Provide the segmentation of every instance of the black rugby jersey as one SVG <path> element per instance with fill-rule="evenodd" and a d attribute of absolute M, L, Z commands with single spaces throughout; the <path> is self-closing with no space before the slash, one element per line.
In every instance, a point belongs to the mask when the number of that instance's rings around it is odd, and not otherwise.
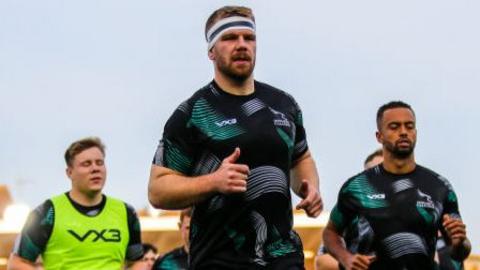
<path fill-rule="evenodd" d="M 179 106 L 165 125 L 163 136 L 154 158 L 154 164 L 172 169 L 189 176 L 196 176 L 211 173 L 219 167 L 223 159 L 231 154 L 237 146 L 241 151 L 238 163 L 249 165 L 250 173 L 247 182 L 247 191 L 243 194 L 226 195 L 218 194 L 194 206 L 191 222 L 190 243 L 190 269 L 251 269 L 258 266 L 267 266 L 280 257 L 294 257 L 303 263 L 303 253 L 300 237 L 292 230 L 293 222 L 290 189 L 290 171 L 292 164 L 308 150 L 300 108 L 290 95 L 266 84 L 255 81 L 255 92 L 246 96 L 235 96 L 224 91 L 213 81 Z"/>
<path fill-rule="evenodd" d="M 365 218 L 373 234 L 372 250 L 378 258 L 372 264 L 369 269 L 405 269 L 410 270 L 419 269 L 435 269 L 434 258 L 438 230 L 443 231 L 442 218 L 445 213 L 454 218 L 460 218 L 456 195 L 447 179 L 430 170 L 419 165 L 410 173 L 402 175 L 397 175 L 386 172 L 381 164 L 351 178 L 343 185 L 340 191 L 337 204 L 332 211 L 330 219 L 338 230 L 343 231 L 352 220 L 360 216 Z"/>

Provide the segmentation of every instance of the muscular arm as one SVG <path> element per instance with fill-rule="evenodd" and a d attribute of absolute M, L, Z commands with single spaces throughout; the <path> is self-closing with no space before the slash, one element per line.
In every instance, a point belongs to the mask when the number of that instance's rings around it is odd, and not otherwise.
<path fill-rule="evenodd" d="M 443 223 L 444 229 L 447 235 L 449 245 L 450 255 L 454 260 L 461 261 L 465 260 L 471 252 L 471 244 L 469 240 L 466 235 L 466 226 L 461 219 L 451 218 L 448 214 L 443 216 Z"/>
<path fill-rule="evenodd" d="M 150 178 L 148 190 L 148 195 L 150 203 L 156 208 L 169 209 L 181 209 L 202 201 L 213 194 L 216 190 L 212 180 L 211 175 L 205 175 L 197 177 L 187 177 L 175 171 L 162 166 L 152 165 L 150 174 Z"/>
<path fill-rule="evenodd" d="M 343 239 L 340 235 L 335 226 L 330 220 L 323 232 L 323 240 L 330 254 L 335 258 L 347 269 L 367 269 L 374 258 L 373 256 L 368 256 L 357 254 L 351 254 L 346 248 Z"/>
<path fill-rule="evenodd" d="M 294 165 L 291 170 L 292 182 L 292 189 L 297 195 L 301 196 L 300 191 L 303 179 L 307 180 L 315 189 L 319 190 L 319 178 L 316 167 L 315 162 L 309 151 L 306 151 L 301 157 L 296 160 Z"/>
<path fill-rule="evenodd" d="M 182 209 L 202 201 L 216 193 L 222 193 L 226 194 L 246 192 L 246 180 L 248 176 L 249 170 L 248 166 L 241 164 L 234 164 L 240 155 L 240 149 L 236 148 L 232 154 L 224 159 L 220 167 L 214 172 L 206 175 L 195 177 L 188 177 L 168 168 L 156 165 L 152 165 L 148 191 L 149 202 L 155 207 L 165 209 Z"/>
<path fill-rule="evenodd" d="M 346 249 L 343 238 L 340 235 L 336 228 L 330 220 L 323 232 L 323 240 L 326 247 L 330 254 L 339 261 L 343 266 L 345 261 L 349 257 L 353 255 Z"/>
<path fill-rule="evenodd" d="M 296 207 L 298 209 L 304 209 L 309 217 L 317 217 L 323 209 L 323 204 L 319 189 L 319 179 L 315 163 L 309 151 L 306 151 L 301 157 L 297 159 L 291 171 L 291 180 L 292 189 L 297 195 L 303 199 Z"/>

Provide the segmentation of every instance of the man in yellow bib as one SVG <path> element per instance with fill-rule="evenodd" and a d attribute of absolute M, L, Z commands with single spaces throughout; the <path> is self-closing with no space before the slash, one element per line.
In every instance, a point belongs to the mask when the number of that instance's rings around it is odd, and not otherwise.
<path fill-rule="evenodd" d="M 71 180 L 71 190 L 63 194 L 50 198 L 32 212 L 17 241 L 8 263 L 8 269 L 34 269 L 34 263 L 38 257 L 42 257 L 46 269 L 61 269 L 118 270 L 123 268 L 125 262 L 130 266 L 134 267 L 141 266 L 141 261 L 143 250 L 141 245 L 139 221 L 134 209 L 122 201 L 106 196 L 102 192 L 106 178 L 105 147 L 99 138 L 92 137 L 79 140 L 72 143 L 65 153 L 66 173 Z"/>

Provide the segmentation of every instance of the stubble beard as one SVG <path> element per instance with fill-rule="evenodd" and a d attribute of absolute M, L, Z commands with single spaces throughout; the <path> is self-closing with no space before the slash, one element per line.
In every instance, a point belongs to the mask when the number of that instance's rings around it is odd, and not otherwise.
<path fill-rule="evenodd" d="M 412 144 L 407 148 L 401 148 L 399 147 L 395 144 L 389 143 L 385 143 L 385 146 L 388 152 L 390 152 L 395 158 L 403 160 L 409 158 L 413 154 L 416 142 L 412 142 Z"/>
<path fill-rule="evenodd" d="M 235 68 L 233 67 L 234 63 L 233 59 L 229 65 L 225 59 L 220 59 L 217 63 L 218 70 L 226 77 L 234 82 L 238 84 L 240 84 L 246 81 L 252 75 L 255 65 L 255 60 L 250 60 L 250 64 L 248 68 L 241 68 L 243 69 Z"/>

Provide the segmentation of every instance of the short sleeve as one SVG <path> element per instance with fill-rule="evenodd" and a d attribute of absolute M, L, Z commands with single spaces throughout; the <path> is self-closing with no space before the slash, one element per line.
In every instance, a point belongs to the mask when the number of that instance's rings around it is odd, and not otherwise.
<path fill-rule="evenodd" d="M 293 107 L 294 115 L 293 113 L 294 118 L 295 132 L 295 139 L 293 152 L 292 157 L 292 161 L 294 161 L 301 157 L 308 150 L 308 146 L 307 142 L 306 133 L 303 123 L 303 120 L 302 111 L 300 107 L 296 101 L 295 102 L 292 97 L 294 109 Z"/>
<path fill-rule="evenodd" d="M 446 195 L 444 199 L 443 206 L 443 212 L 442 216 L 445 214 L 451 215 L 449 216 L 453 218 L 461 219 L 461 216 L 459 211 L 458 202 L 458 198 L 449 181 L 445 178 L 439 175 L 439 179 L 444 183 L 446 190 Z"/>
<path fill-rule="evenodd" d="M 331 212 L 330 217 L 330 221 L 332 222 L 339 232 L 343 233 L 348 226 L 350 225 L 357 215 L 357 211 L 355 210 L 357 206 L 354 196 L 351 195 L 348 188 L 346 183 L 341 189 L 338 196 L 337 202 Z"/>
<path fill-rule="evenodd" d="M 125 203 L 127 211 L 127 215 L 129 232 L 129 241 L 126 254 L 126 260 L 131 261 L 135 261 L 141 259 L 143 256 L 143 249 L 141 241 L 141 229 L 139 220 L 135 210 L 133 207 Z"/>
<path fill-rule="evenodd" d="M 194 127 L 190 124 L 190 106 L 186 101 L 179 106 L 168 120 L 164 128 L 163 136 L 159 143 L 159 145 L 154 156 L 153 163 L 155 165 L 162 166 L 179 172 L 186 175 L 190 174 L 192 170 L 195 151 L 193 132 Z"/>
<path fill-rule="evenodd" d="M 22 258 L 34 263 L 36 260 L 44 251 L 53 229 L 54 219 L 54 209 L 51 201 L 47 200 L 30 213 L 26 223 L 16 241 L 14 248 L 13 253 Z"/>

